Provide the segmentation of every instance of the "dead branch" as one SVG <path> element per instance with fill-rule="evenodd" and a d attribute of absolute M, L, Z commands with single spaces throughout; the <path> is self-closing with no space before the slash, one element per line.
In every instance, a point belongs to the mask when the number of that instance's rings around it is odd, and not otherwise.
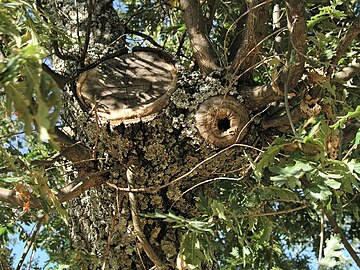
<path fill-rule="evenodd" d="M 339 234 L 342 242 L 344 246 L 350 255 L 357 265 L 359 268 L 360 266 L 360 259 L 359 257 L 350 244 L 347 239 L 346 236 L 342 230 L 338 225 L 334 216 L 326 209 L 324 209 L 325 213 L 326 216 L 329 222 L 335 233 Z"/>
<path fill-rule="evenodd" d="M 304 71 L 305 58 L 307 47 L 306 43 L 307 39 L 307 31 L 305 9 L 305 0 L 286 0 L 286 6 L 287 19 L 289 34 L 289 42 L 288 51 L 290 62 L 289 60 L 288 73 L 283 73 L 282 81 L 288 80 L 287 81 L 287 86 L 289 90 L 296 86 Z M 293 52 L 296 55 L 289 55 Z M 290 78 L 287 80 L 286 77 Z"/>
<path fill-rule="evenodd" d="M 202 73 L 206 75 L 214 71 L 219 69 L 219 66 L 217 64 L 218 57 L 214 48 L 208 37 L 206 27 L 206 22 L 201 10 L 200 6 L 199 1 L 193 0 L 180 0 L 181 10 L 182 8 L 185 23 L 195 58 L 199 66 Z"/>
<path fill-rule="evenodd" d="M 268 8 L 271 1 L 258 0 L 256 1 L 247 1 L 248 7 L 248 13 L 243 33 L 242 41 L 241 45 L 238 49 L 230 69 L 231 73 L 234 77 L 250 66 L 257 62 L 257 58 L 259 53 L 260 45 L 259 41 L 260 41 L 265 37 L 266 33 L 266 23 L 268 19 Z"/>

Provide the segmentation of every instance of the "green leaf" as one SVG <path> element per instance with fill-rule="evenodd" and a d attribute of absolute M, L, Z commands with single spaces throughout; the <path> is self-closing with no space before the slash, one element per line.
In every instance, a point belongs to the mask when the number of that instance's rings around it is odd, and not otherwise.
<path fill-rule="evenodd" d="M 325 184 L 334 189 L 339 189 L 341 187 L 341 183 L 336 181 L 332 179 L 329 179 L 324 181 L 325 183 Z"/>
<path fill-rule="evenodd" d="M 274 166 L 269 168 L 271 172 L 278 175 L 272 176 L 271 175 L 270 180 L 276 182 L 280 185 L 287 184 L 290 188 L 294 188 L 296 186 L 300 186 L 301 184 L 298 179 L 302 177 L 305 173 L 312 172 L 314 169 L 308 162 L 300 160 L 296 160 L 294 165 L 289 165 L 285 164 L 286 167 L 282 167 Z"/>
<path fill-rule="evenodd" d="M 358 118 L 359 120 L 360 114 L 360 105 L 358 105 L 354 111 L 348 112 L 345 116 L 339 117 L 341 119 L 336 122 L 336 123 L 329 127 L 336 129 L 340 127 L 342 128 L 344 127 L 346 122 L 351 118 Z"/>
<path fill-rule="evenodd" d="M 225 208 L 223 204 L 221 202 L 214 200 L 211 205 L 212 210 L 213 208 L 213 213 L 216 215 L 221 219 L 226 220 L 225 212 Z"/>
<path fill-rule="evenodd" d="M 5 227 L 0 227 L 0 237 L 7 233 L 7 228 Z"/>
<path fill-rule="evenodd" d="M 283 146 L 288 143 L 287 141 L 282 138 L 277 138 L 273 143 L 271 146 L 269 146 L 267 150 L 263 153 L 259 162 L 255 164 L 254 168 L 254 172 L 255 178 L 259 181 L 260 181 L 263 175 L 263 170 L 268 167 L 268 166 L 274 162 L 275 158 L 279 153 Z"/>
<path fill-rule="evenodd" d="M 184 255 L 184 259 L 190 269 L 201 269 L 201 264 L 202 262 L 205 258 L 203 253 L 201 252 L 200 247 L 199 241 L 197 237 L 197 234 L 193 232 L 188 232 L 183 236 L 181 244 L 180 253 Z"/>
<path fill-rule="evenodd" d="M 326 246 L 324 250 L 324 258 L 320 260 L 319 265 L 320 265 L 320 269 L 328 269 L 337 265 L 338 263 L 339 258 L 343 257 L 343 253 L 341 250 L 343 247 L 342 243 L 341 245 L 340 237 L 336 235 L 332 235 L 329 237 L 331 238 L 326 240 Z"/>

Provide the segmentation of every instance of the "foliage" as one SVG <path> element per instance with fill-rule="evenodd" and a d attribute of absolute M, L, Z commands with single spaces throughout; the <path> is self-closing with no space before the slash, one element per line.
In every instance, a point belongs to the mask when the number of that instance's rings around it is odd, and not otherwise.
<path fill-rule="evenodd" d="M 360 171 L 359 154 L 360 130 L 350 142 L 343 143 L 341 139 L 347 127 L 360 120 L 358 77 L 344 83 L 324 75 L 331 65 L 331 59 L 336 53 L 343 34 L 351 28 L 352 22 L 359 14 L 359 2 L 354 0 L 340 1 L 334 0 L 323 6 L 311 3 L 306 4 L 309 45 L 306 56 L 308 65 L 306 75 L 309 88 L 317 88 L 321 98 L 316 100 L 306 99 L 307 95 L 294 99 L 308 113 L 308 118 L 298 123 L 295 134 L 268 134 L 273 137 L 271 143 L 255 160 L 248 155 L 251 168 L 245 175 L 234 173 L 230 175 L 233 181 L 225 180 L 213 184 L 214 194 L 211 198 L 201 194 L 196 198 L 199 215 L 195 217 L 184 217 L 172 212 L 147 213 L 144 217 L 160 219 L 173 225 L 181 234 L 180 253 L 190 269 L 212 268 L 231 269 L 310 269 L 311 255 L 320 253 L 320 233 L 326 238 L 323 258 L 318 261 L 321 270 L 336 266 L 344 257 L 344 248 L 338 236 L 330 226 L 321 231 L 320 227 L 323 209 L 334 213 L 347 238 L 354 243 L 359 240 L 360 230 L 357 225 L 359 221 L 359 193 Z M 2 188 L 13 189 L 27 200 L 31 197 L 38 197 L 43 208 L 38 211 L 30 211 L 31 206 L 25 203 L 22 210 L 13 210 L 4 204 L 0 205 L 0 255 L 0 266 L 3 259 L 12 262 L 11 253 L 8 248 L 11 235 L 18 235 L 21 240 L 27 241 L 29 237 L 21 227 L 38 221 L 39 216 L 45 215 L 42 228 L 33 247 L 41 247 L 47 251 L 52 262 L 58 263 L 59 268 L 69 265 L 78 266 L 87 254 L 70 249 L 66 224 L 67 214 L 52 190 L 62 187 L 67 181 L 63 168 L 56 164 L 57 146 L 52 137 L 53 128 L 58 121 L 61 108 L 61 96 L 59 87 L 42 68 L 43 61 L 50 55 L 54 29 L 58 33 L 62 31 L 59 26 L 52 25 L 38 9 L 34 1 L 5 1 L 0 3 L 0 112 L 3 116 L 0 120 L 0 183 Z M 150 38 L 172 54 L 176 55 L 183 66 L 192 67 L 193 63 L 190 41 L 186 37 L 186 29 L 178 1 L 129 1 L 117 6 L 119 14 L 128 29 L 146 34 L 148 38 L 132 33 L 127 36 L 128 47 L 150 45 Z M 226 57 L 237 36 L 234 22 L 238 20 L 243 8 L 237 1 L 218 1 L 219 5 L 210 35 L 222 56 L 221 61 L 226 64 Z M 268 38 L 262 45 L 261 57 L 263 61 L 253 70 L 255 83 L 271 83 L 276 74 L 276 67 L 285 63 L 284 55 L 275 56 L 273 38 Z M 359 39 L 355 39 L 334 68 L 339 70 L 350 63 L 353 58 L 359 58 Z M 61 38 L 60 42 L 69 47 L 71 41 Z M 50 161 L 50 166 L 39 164 L 35 161 Z M 208 1 L 201 7 L 206 10 Z"/>

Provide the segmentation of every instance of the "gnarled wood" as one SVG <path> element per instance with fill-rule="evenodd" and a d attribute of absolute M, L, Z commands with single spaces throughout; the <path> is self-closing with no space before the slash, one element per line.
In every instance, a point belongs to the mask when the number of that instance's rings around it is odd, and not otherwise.
<path fill-rule="evenodd" d="M 158 111 L 165 107 L 170 96 L 176 88 L 177 73 L 174 65 L 161 57 L 156 52 L 136 52 L 104 61 L 100 65 L 93 69 L 86 71 L 80 75 L 77 85 L 77 94 L 82 103 L 88 108 L 96 110 L 97 114 L 112 124 L 131 123 L 152 119 Z"/>

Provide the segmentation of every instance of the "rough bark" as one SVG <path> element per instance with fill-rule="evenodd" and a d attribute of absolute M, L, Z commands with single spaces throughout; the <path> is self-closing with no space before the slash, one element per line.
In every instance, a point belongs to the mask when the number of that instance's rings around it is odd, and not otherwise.
<path fill-rule="evenodd" d="M 97 114 L 95 107 L 90 113 L 81 106 L 79 97 L 75 95 L 75 84 L 71 82 L 64 86 L 62 120 L 74 136 L 70 139 L 58 130 L 58 136 L 63 146 L 68 148 L 68 158 L 74 162 L 74 169 L 78 171 L 79 179 L 63 189 L 66 194 L 83 194 L 69 202 L 70 227 L 72 244 L 76 249 L 84 251 L 89 257 L 84 257 L 81 263 L 89 269 L 140 269 L 144 266 L 148 269 L 155 265 L 174 268 L 181 236 L 181 232 L 172 228 L 171 224 L 158 220 L 141 217 L 141 213 L 153 213 L 155 209 L 166 212 L 170 209 L 177 214 L 190 217 L 196 210 L 194 198 L 196 193 L 203 192 L 210 195 L 212 191 L 210 186 L 197 188 L 182 197 L 182 192 L 205 179 L 215 172 L 225 172 L 236 167 L 240 169 L 246 164 L 242 155 L 244 149 L 232 147 L 196 167 L 201 161 L 217 153 L 219 149 L 202 137 L 195 125 L 195 116 L 199 106 L 211 97 L 229 94 L 227 90 L 218 79 L 211 77 L 202 78 L 201 73 L 184 73 L 178 83 L 178 88 L 171 96 L 166 107 L 152 121 L 127 124 L 108 125 L 101 115 Z M 73 34 L 71 38 L 75 41 L 81 41 L 83 47 L 65 48 L 54 48 L 54 70 L 75 79 L 79 73 L 89 71 L 118 53 L 123 54 L 121 42 L 114 48 L 110 49 L 110 44 L 114 44 L 123 33 L 121 25 L 108 1 L 95 5 L 86 1 L 77 1 L 76 5 L 66 1 L 58 1 L 53 6 L 47 7 L 53 19 L 57 21 Z M 197 21 L 197 26 L 187 22 L 191 36 L 195 54 L 204 74 L 217 69 L 214 52 L 209 45 L 205 32 L 196 30 L 205 26 Z M 135 189 L 148 190 L 153 187 L 152 192 L 138 192 L 129 196 L 136 199 L 136 212 L 134 215 L 134 202 L 130 202 L 128 194 L 123 192 L 128 185 L 126 174 L 129 158 L 134 156 L 138 158 L 136 177 L 131 185 Z M 255 129 L 248 125 L 249 135 L 243 141 L 252 144 L 256 139 Z M 95 174 L 94 182 L 85 180 L 82 187 L 91 189 L 85 191 L 77 186 L 78 182 Z M 199 37 L 206 40 L 200 51 L 196 51 Z M 94 161 L 81 165 L 76 165 L 79 161 L 84 160 L 84 156 Z M 240 102 L 244 99 L 235 92 L 231 95 Z M 70 20 L 65 16 L 61 14 L 70 14 Z M 61 57 L 65 54 L 74 57 Z M 73 139 L 78 143 L 72 145 Z M 178 178 L 188 173 L 186 177 Z M 59 192 L 59 197 L 65 197 Z"/>

